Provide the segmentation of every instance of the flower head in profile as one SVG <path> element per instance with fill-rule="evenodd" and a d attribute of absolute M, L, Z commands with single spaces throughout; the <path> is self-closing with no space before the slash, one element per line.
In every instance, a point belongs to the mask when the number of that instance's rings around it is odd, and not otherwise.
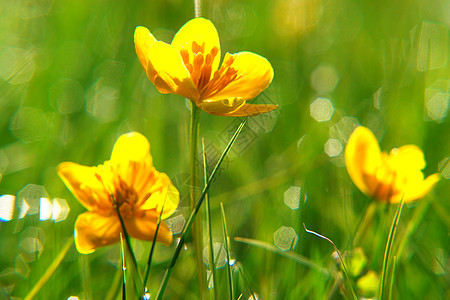
<path fill-rule="evenodd" d="M 410 202 L 420 198 L 430 191 L 440 178 L 439 174 L 433 174 L 424 179 L 424 176 L 421 170 L 425 168 L 426 164 L 423 153 L 420 148 L 414 145 L 406 145 L 399 148 L 392 149 L 390 153 L 381 152 L 377 140 L 371 131 L 367 127 L 358 126 L 349 138 L 345 151 L 345 160 L 348 173 L 355 184 L 362 192 L 382 202 L 395 203 L 401 202 L 402 197 L 404 202 Z"/>
<path fill-rule="evenodd" d="M 271 111 L 277 108 L 277 105 L 265 105 L 246 104 L 247 100 L 254 98 L 264 90 L 271 83 L 273 76 L 273 70 L 271 64 L 263 57 L 250 52 L 240 52 L 233 54 L 226 53 L 222 63 L 219 68 L 221 52 L 218 34 L 212 22 L 203 18 L 196 18 L 187 22 L 176 34 L 170 45 L 161 41 L 157 41 L 147 28 L 140 26 L 136 28 L 134 38 L 136 51 L 140 62 L 150 80 L 160 92 L 165 94 L 169 93 L 178 94 L 191 100 L 201 109 L 213 115 L 230 116 L 252 116 Z"/>
<path fill-rule="evenodd" d="M 117 211 L 118 209 L 124 223 L 127 233 L 132 237 L 143 240 L 153 240 L 160 214 L 164 220 L 178 208 L 179 194 L 166 174 L 158 172 L 153 166 L 149 142 L 144 136 L 136 132 L 121 135 L 114 146 L 110 160 L 101 165 L 90 167 L 70 162 L 61 163 L 58 167 L 58 173 L 68 188 L 78 200 L 88 211 L 79 215 L 75 224 L 75 243 L 79 252 L 85 254 L 91 253 L 100 247 L 116 243 L 120 240 L 120 234 L 123 230 Z M 162 220 L 157 236 L 157 240 L 167 245 L 172 243 L 172 234 L 167 225 Z"/>

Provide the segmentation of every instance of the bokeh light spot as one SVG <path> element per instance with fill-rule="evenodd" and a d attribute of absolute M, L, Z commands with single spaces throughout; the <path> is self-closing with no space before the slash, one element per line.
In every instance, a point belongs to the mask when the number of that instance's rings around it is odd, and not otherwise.
<path fill-rule="evenodd" d="M 222 243 L 214 243 L 213 248 L 214 262 L 216 269 L 223 268 L 226 264 L 226 259 L 227 259 L 226 255 L 226 251 Z M 209 246 L 208 246 L 203 249 L 203 260 L 206 266 L 210 269 L 211 269 L 209 257 L 210 257 Z"/>
<path fill-rule="evenodd" d="M 83 106 L 84 102 L 84 92 L 81 84 L 77 81 L 67 78 L 63 78 L 58 81 L 51 86 L 49 92 L 50 96 L 50 100 L 56 107 L 61 114 L 67 114 L 77 112 L 81 110 Z"/>
<path fill-rule="evenodd" d="M 30 81 L 34 74 L 36 69 L 36 65 L 34 61 L 33 55 L 31 51 L 19 48 L 13 47 L 8 47 L 0 50 L 0 77 L 11 84 L 16 85 L 24 83 Z"/>
<path fill-rule="evenodd" d="M 11 132 L 19 139 L 26 143 L 38 141 L 43 139 L 47 133 L 49 126 L 49 121 L 47 116 L 41 110 L 34 108 L 25 106 L 19 109 L 12 117 L 10 127 Z"/>
<path fill-rule="evenodd" d="M 329 99 L 325 98 L 317 98 L 310 106 L 310 113 L 311 117 L 315 119 L 316 121 L 321 122 L 329 121 L 334 113 L 334 109 L 333 105 Z"/>
<path fill-rule="evenodd" d="M 345 142 L 345 144 L 348 140 L 353 131 L 359 126 L 359 122 L 357 118 L 349 117 L 345 116 L 337 123 L 331 127 L 329 133 L 330 137 L 339 139 L 340 140 Z"/>
<path fill-rule="evenodd" d="M 165 221 L 173 235 L 176 235 L 182 232 L 183 229 L 185 224 L 185 220 L 184 216 L 181 214 L 166 220 Z"/>
<path fill-rule="evenodd" d="M 274 233 L 274 243 L 276 247 L 283 251 L 288 251 L 294 249 L 297 243 L 298 239 L 298 237 L 295 231 L 292 227 L 288 227 L 282 226 Z"/>
<path fill-rule="evenodd" d="M 68 214 L 70 210 L 70 208 L 67 203 L 68 202 L 64 199 L 59 198 L 55 198 L 53 199 L 52 208 L 52 219 L 56 222 L 64 221 L 67 217 Z"/>
<path fill-rule="evenodd" d="M 118 116 L 118 110 L 119 104 L 118 102 L 120 94 L 118 88 L 113 86 L 100 79 L 90 87 L 87 93 L 87 111 L 90 113 L 100 121 L 103 122 L 110 122 L 116 120 Z"/>
<path fill-rule="evenodd" d="M 440 172 L 442 177 L 446 179 L 449 179 L 450 177 L 450 158 L 448 157 L 445 158 L 439 162 L 438 167 L 438 168 Z"/>
<path fill-rule="evenodd" d="M 310 77 L 312 87 L 317 93 L 322 94 L 326 94 L 332 92 L 335 88 L 339 80 L 339 77 L 334 67 L 327 65 L 319 65 L 311 74 L 311 79 Z"/>
<path fill-rule="evenodd" d="M 13 217 L 15 205 L 15 196 L 11 195 L 3 195 L 1 196 L 0 197 L 0 220 L 3 221 L 10 221 Z"/>
<path fill-rule="evenodd" d="M 327 141 L 324 145 L 324 151 L 327 155 L 331 157 L 335 157 L 340 155 L 343 149 L 341 142 L 337 139 L 332 138 L 328 140 Z"/>
<path fill-rule="evenodd" d="M 425 97 L 427 114 L 429 118 L 438 123 L 442 123 L 447 116 L 449 107 L 449 94 L 450 80 L 438 79 L 425 90 Z"/>
<path fill-rule="evenodd" d="M 45 234 L 43 230 L 37 227 L 28 227 L 20 234 L 19 239 L 19 246 L 23 251 L 23 257 L 26 262 L 31 262 L 39 258 L 44 248 L 45 242 L 46 242 L 46 238 Z"/>
<path fill-rule="evenodd" d="M 48 199 L 49 198 L 47 193 L 44 187 L 39 185 L 31 184 L 27 184 L 23 189 L 19 191 L 18 196 L 18 200 L 19 202 L 24 204 L 21 205 L 27 205 L 28 209 L 25 211 L 30 215 L 37 214 L 39 211 L 40 198 L 44 198 Z"/>
<path fill-rule="evenodd" d="M 301 187 L 297 186 L 291 186 L 289 189 L 284 192 L 284 203 L 290 208 L 294 210 L 297 209 L 299 209 L 301 192 Z"/>
<path fill-rule="evenodd" d="M 52 204 L 48 198 L 40 198 L 39 214 L 39 218 L 41 221 L 50 219 L 52 216 Z"/>
<path fill-rule="evenodd" d="M 424 71 L 436 69 L 444 67 L 446 65 L 448 58 L 448 28 L 443 24 L 427 22 L 423 22 L 422 24 L 419 41 L 419 46 L 417 52 L 417 67 L 419 71 Z"/>

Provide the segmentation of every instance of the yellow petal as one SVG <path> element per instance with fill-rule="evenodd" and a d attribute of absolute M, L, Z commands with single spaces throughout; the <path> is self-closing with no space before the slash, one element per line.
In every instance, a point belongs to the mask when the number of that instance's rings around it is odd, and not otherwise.
<path fill-rule="evenodd" d="M 235 111 L 245 104 L 245 100 L 241 98 L 227 98 L 229 99 L 217 100 L 205 100 L 198 104 L 198 107 L 203 110 L 211 114 L 216 115 L 222 116 L 227 115 Z"/>
<path fill-rule="evenodd" d="M 437 173 L 429 176 L 424 180 L 415 184 L 411 184 L 406 187 L 404 191 L 404 200 L 405 203 L 413 201 L 423 197 L 431 190 L 440 179 L 440 175 Z M 403 194 L 398 194 L 391 198 L 389 202 L 392 203 L 400 203 Z"/>
<path fill-rule="evenodd" d="M 162 215 L 162 219 L 165 219 L 171 215 L 177 209 L 179 201 L 179 194 L 178 190 L 174 187 L 169 178 L 166 174 L 162 173 L 156 172 L 155 177 L 151 185 L 143 187 L 141 194 L 144 195 L 137 207 L 142 211 L 155 209 L 159 216 L 164 206 L 164 211 Z"/>
<path fill-rule="evenodd" d="M 210 53 L 213 48 L 217 48 L 218 52 L 212 63 L 212 72 L 211 76 L 213 75 L 214 71 L 218 69 L 220 58 L 221 58 L 219 37 L 216 29 L 211 21 L 203 18 L 196 18 L 187 22 L 176 34 L 172 42 L 172 46 L 176 48 L 179 51 L 186 50 L 189 54 L 189 61 L 193 66 L 194 57 L 192 51 L 192 43 L 196 42 L 197 45 L 201 46 L 205 43 L 205 48 L 204 53 L 206 54 Z"/>
<path fill-rule="evenodd" d="M 144 211 L 142 216 L 123 219 L 128 233 L 134 238 L 142 240 L 152 240 L 155 234 L 159 215 L 155 210 Z M 167 245 L 171 244 L 173 238 L 171 233 L 167 225 L 162 221 L 159 229 L 157 237 L 157 241 L 161 242 Z"/>
<path fill-rule="evenodd" d="M 393 169 L 398 170 L 402 170 L 406 171 L 413 170 L 421 170 L 425 168 L 426 164 L 423 153 L 421 149 L 415 145 L 406 145 L 399 148 L 395 148 L 391 150 L 389 158 L 389 164 Z"/>
<path fill-rule="evenodd" d="M 117 215 L 106 216 L 95 212 L 86 212 L 79 215 L 75 224 L 75 243 L 78 251 L 83 254 L 88 254 L 93 252 L 98 248 L 116 243 L 120 240 L 121 225 Z"/>
<path fill-rule="evenodd" d="M 129 187 L 133 187 L 142 181 L 147 181 L 155 170 L 152 164 L 152 158 L 150 154 L 150 145 L 146 137 L 137 132 L 132 132 L 121 135 L 116 142 L 113 149 L 110 162 L 115 176 L 119 176 Z"/>
<path fill-rule="evenodd" d="M 258 95 L 265 89 L 266 89 L 273 79 L 274 73 L 271 65 L 268 60 L 261 56 L 250 52 L 240 52 L 232 55 L 234 60 L 229 67 L 237 70 L 237 77 L 220 91 L 208 98 L 211 100 L 217 100 L 235 97 L 239 97 L 248 100 L 254 98 Z"/>
<path fill-rule="evenodd" d="M 146 69 L 147 71 L 148 59 L 148 54 L 150 47 L 153 43 L 157 41 L 155 37 L 152 35 L 148 29 L 142 26 L 138 26 L 135 30 L 134 39 L 135 47 L 137 55 L 141 64 L 145 71 Z"/>
<path fill-rule="evenodd" d="M 172 93 L 177 94 L 197 102 L 199 94 L 193 81 L 191 80 L 189 71 L 186 68 L 179 52 L 172 46 L 160 41 L 157 41 L 151 46 L 149 51 L 147 71 L 148 78 L 153 82 L 158 90 L 163 93 Z"/>
<path fill-rule="evenodd" d="M 70 162 L 65 162 L 58 165 L 57 170 L 58 174 L 68 188 L 82 205 L 89 210 L 110 210 L 112 206 L 109 200 L 109 195 L 105 190 L 104 186 L 97 178 L 97 167 L 89 167 Z"/>
<path fill-rule="evenodd" d="M 372 195 L 375 191 L 377 183 L 374 179 L 376 170 L 381 165 L 381 157 L 378 143 L 374 135 L 367 127 L 359 126 L 353 132 L 348 141 L 345 151 L 345 160 L 348 173 L 355 184 L 362 192 L 368 195 Z"/>

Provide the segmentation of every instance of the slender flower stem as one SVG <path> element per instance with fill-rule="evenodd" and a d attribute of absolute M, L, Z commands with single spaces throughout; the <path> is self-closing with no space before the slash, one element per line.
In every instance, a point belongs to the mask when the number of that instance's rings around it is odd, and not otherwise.
<path fill-rule="evenodd" d="M 134 252 L 132 249 L 130 240 L 125 224 L 121 215 L 119 207 L 115 198 L 113 194 L 110 194 L 112 200 L 117 212 L 124 236 L 125 244 L 130 255 L 132 259 L 133 266 L 135 270 L 136 271 L 132 274 L 136 274 L 134 281 L 136 291 L 139 295 L 144 293 L 139 290 L 142 288 L 142 281 L 137 262 Z"/>
<path fill-rule="evenodd" d="M 199 0 L 194 0 L 194 4 L 195 16 L 196 18 L 201 16 L 201 1 Z"/>
<path fill-rule="evenodd" d="M 217 290 L 218 289 L 216 277 L 216 267 L 214 257 L 214 251 L 212 233 L 212 225 L 211 218 L 210 203 L 208 193 L 205 196 L 207 226 L 209 242 L 209 265 L 213 282 L 213 299 L 218 299 Z M 207 165 L 207 160 L 204 141 L 202 137 L 202 142 L 203 164 L 204 183 L 206 186 L 208 178 Z"/>
<path fill-rule="evenodd" d="M 150 252 L 145 272 L 144 275 L 145 273 L 143 280 L 143 287 L 144 291 L 145 291 L 148 278 L 150 272 L 151 264 L 155 247 L 156 245 L 157 237 L 161 223 L 162 215 L 164 211 L 165 201 L 162 207 L 160 215 L 158 219 L 157 225 Z"/>
<path fill-rule="evenodd" d="M 196 205 L 194 210 L 186 223 L 175 251 L 169 266 L 165 273 L 159 290 L 156 299 L 162 299 L 164 292 L 173 271 L 174 266 L 182 248 L 184 244 L 187 233 L 188 233 L 205 197 L 208 190 L 214 178 L 217 171 L 220 167 L 225 157 L 234 143 L 237 137 L 242 130 L 247 120 L 247 117 L 240 125 L 231 139 L 218 161 L 210 176 L 206 185 L 203 189 L 199 199 Z"/>
<path fill-rule="evenodd" d="M 191 101 L 190 135 L 190 198 L 191 212 L 194 211 L 196 205 L 195 201 L 198 199 L 200 189 L 199 185 L 198 166 L 198 148 L 199 126 L 199 119 L 201 110 Z M 198 286 L 200 294 L 200 299 L 202 299 L 204 295 L 204 288 L 206 285 L 206 277 L 204 269 L 202 254 L 202 245 L 203 237 L 202 220 L 201 211 L 199 216 L 195 221 L 193 225 L 193 239 L 195 258 L 196 258 Z"/>

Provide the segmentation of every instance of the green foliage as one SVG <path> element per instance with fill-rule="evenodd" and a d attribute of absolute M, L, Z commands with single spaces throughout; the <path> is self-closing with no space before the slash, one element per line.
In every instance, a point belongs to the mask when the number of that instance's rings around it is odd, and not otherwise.
<path fill-rule="evenodd" d="M 376 295 L 383 266 L 383 256 L 395 210 L 372 202 L 353 185 L 345 169 L 343 150 L 350 133 L 357 123 L 371 128 L 385 150 L 407 144 L 415 144 L 423 149 L 427 163 L 425 175 L 440 172 L 448 179 L 450 146 L 449 125 L 448 9 L 444 1 L 384 1 L 320 0 L 228 1 L 205 1 L 203 14 L 217 26 L 223 52 L 253 51 L 267 58 L 274 68 L 275 76 L 270 88 L 249 103 L 277 103 L 281 108 L 271 113 L 250 118 L 212 182 L 209 195 L 213 242 L 224 244 L 223 219 L 230 244 L 223 248 L 235 263 L 230 269 L 224 267 L 216 269 L 218 300 L 227 298 L 232 287 L 235 298 L 249 299 L 253 293 L 263 299 L 343 299 L 346 280 L 329 244 L 306 233 L 302 224 L 331 239 L 349 264 L 350 281 L 358 295 Z M 12 220 L 0 223 L 0 297 L 25 297 L 36 290 L 35 299 L 66 299 L 73 295 L 83 299 L 122 299 L 122 257 L 120 244 L 100 249 L 89 255 L 80 255 L 72 244 L 73 228 L 77 216 L 85 210 L 66 188 L 56 174 L 56 166 L 65 160 L 87 165 L 97 165 L 108 159 L 114 142 L 120 134 L 135 130 L 149 138 L 155 168 L 168 174 L 182 195 L 179 210 L 175 215 L 189 219 L 189 111 L 181 96 L 160 94 L 149 81 L 135 54 L 133 36 L 135 26 L 147 26 L 158 39 L 168 42 L 179 27 L 194 16 L 194 1 L 104 1 L 2 0 L 0 11 L 0 195 L 17 195 Z M 396 263 L 386 275 L 383 295 L 398 299 L 444 299 L 448 293 L 448 273 L 449 183 L 444 177 L 429 195 L 415 203 L 404 205 L 389 255 Z M 167 299 L 196 299 L 199 292 L 192 238 L 188 235 L 164 294 Z M 213 169 L 223 150 L 242 120 L 201 113 L 199 138 L 204 138 L 209 172 Z M 154 299 L 177 245 L 177 234 L 172 246 L 155 245 L 148 282 L 149 292 Z M 63 208 L 66 201 L 70 211 L 64 220 L 40 220 L 41 196 Z M 282 226 L 293 228 L 299 239 L 284 253 L 274 242 L 274 233 Z M 152 243 L 130 239 L 141 272 L 145 269 Z M 344 256 L 359 247 L 365 252 L 356 262 Z M 28 184 L 43 186 L 38 197 L 28 194 Z M 22 199 L 29 199 L 30 211 L 21 218 Z M 134 289 L 131 276 L 126 274 L 130 300 Z M 0 198 L 1 212 L 6 211 L 6 198 Z M 235 237 L 248 238 L 247 243 L 236 242 Z M 221 201 L 226 215 L 221 216 Z"/>

